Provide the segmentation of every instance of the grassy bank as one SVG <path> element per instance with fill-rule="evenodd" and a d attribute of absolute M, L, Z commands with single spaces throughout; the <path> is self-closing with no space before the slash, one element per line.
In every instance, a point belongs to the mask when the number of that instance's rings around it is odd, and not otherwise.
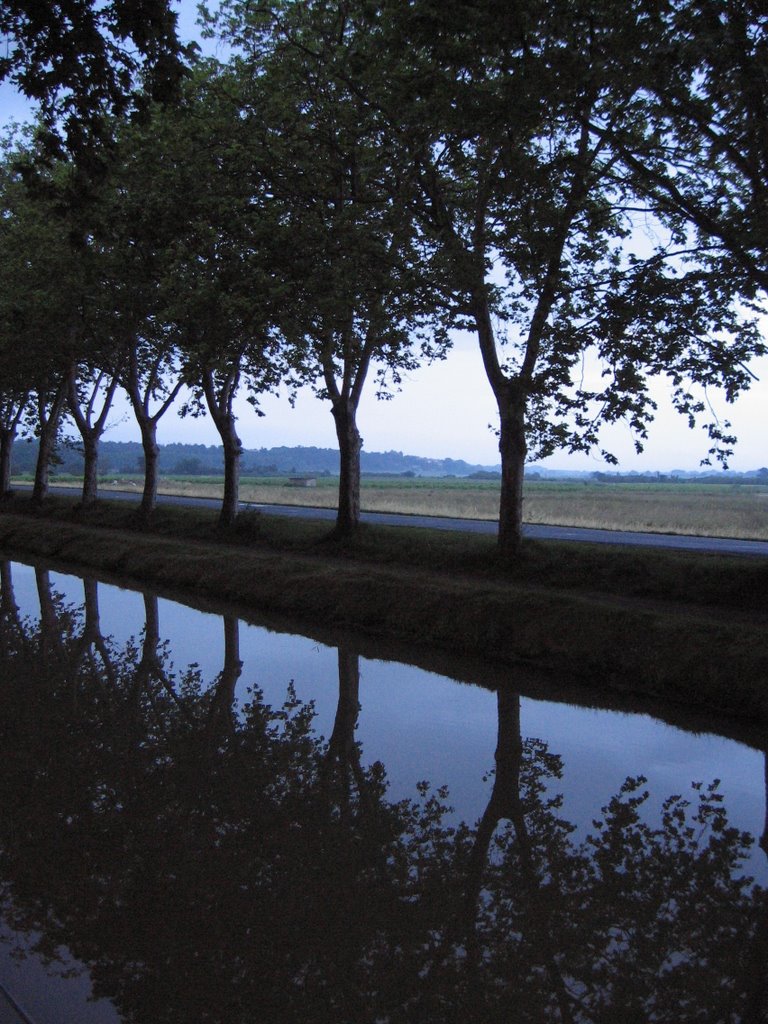
<path fill-rule="evenodd" d="M 303 622 L 356 630 L 371 636 L 487 658 L 501 666 L 527 662 L 543 665 L 564 677 L 768 723 L 768 640 L 766 606 L 768 564 L 764 560 L 599 546 L 530 542 L 514 565 L 500 566 L 492 538 L 403 528 L 365 527 L 353 542 L 331 542 L 327 524 L 245 514 L 230 531 L 217 528 L 214 513 L 163 507 L 148 525 L 138 522 L 132 509 L 108 502 L 85 514 L 72 501 L 53 499 L 38 513 L 19 497 L 0 507 L 0 544 L 9 553 L 44 557 L 185 593 L 217 599 Z"/>
<path fill-rule="evenodd" d="M 673 482 L 603 483 L 587 480 L 527 480 L 524 492 L 524 517 L 527 522 L 551 525 L 768 540 L 768 484 L 716 484 L 696 482 Z M 365 511 L 436 515 L 494 520 L 498 517 L 499 482 L 454 477 L 434 478 L 363 477 L 361 503 Z M 316 477 L 314 487 L 293 487 L 285 478 L 242 478 L 241 497 L 244 502 L 286 504 L 335 508 L 339 481 L 331 477 Z M 167 494 L 221 498 L 223 481 L 218 477 L 163 477 L 160 490 Z M 106 477 L 101 484 L 140 494 L 143 482 L 141 477 Z M 60 481 L 77 486 L 74 477 Z"/>

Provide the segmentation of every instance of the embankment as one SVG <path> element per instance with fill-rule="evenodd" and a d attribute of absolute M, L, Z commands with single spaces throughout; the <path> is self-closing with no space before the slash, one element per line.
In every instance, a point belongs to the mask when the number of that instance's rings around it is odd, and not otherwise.
<path fill-rule="evenodd" d="M 555 586 L 548 575 L 544 583 L 496 572 L 458 571 L 443 560 L 434 566 L 413 556 L 413 544 L 438 544 L 425 530 L 418 542 L 389 541 L 386 528 L 367 530 L 364 544 L 333 545 L 316 533 L 300 542 L 265 538 L 262 526 L 252 524 L 252 531 L 224 535 L 189 514 L 169 513 L 161 524 L 148 527 L 109 510 L 79 522 L 77 513 L 61 503 L 36 514 L 18 502 L 5 503 L 0 512 L 0 546 L 7 554 L 42 558 L 174 592 L 228 602 L 262 613 L 331 628 L 351 629 L 368 636 L 487 659 L 500 666 L 533 663 L 566 677 L 613 690 L 768 724 L 768 618 L 758 610 L 618 593 L 615 583 L 606 589 Z"/>

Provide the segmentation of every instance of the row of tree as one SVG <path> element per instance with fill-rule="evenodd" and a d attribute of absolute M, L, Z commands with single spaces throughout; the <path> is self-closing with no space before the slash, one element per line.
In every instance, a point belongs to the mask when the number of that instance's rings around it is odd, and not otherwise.
<path fill-rule="evenodd" d="M 141 432 L 147 472 L 142 509 L 152 511 L 156 489 L 156 425 L 186 384 L 189 413 L 209 411 L 223 442 L 226 472 L 223 522 L 236 516 L 239 454 L 233 401 L 242 384 L 257 412 L 264 392 L 309 383 L 331 404 L 340 450 L 339 533 L 354 531 L 359 519 L 360 449 L 357 409 L 370 377 L 382 396 L 416 363 L 446 354 L 452 327 L 473 330 L 497 406 L 502 475 L 499 543 L 510 554 L 521 542 L 523 464 L 557 449 L 599 449 L 601 425 L 624 419 L 641 445 L 655 410 L 649 381 L 666 377 L 675 404 L 692 425 L 703 415 L 712 454 L 725 459 L 734 440 L 708 409 L 705 389 L 717 385 L 731 402 L 753 380 L 748 361 L 766 350 L 757 322 L 768 283 L 767 15 L 754 0 L 668 0 L 446 3 L 351 0 L 252 3 L 224 0 L 206 25 L 232 53 L 226 63 L 191 59 L 172 104 L 143 103 L 140 118 L 114 109 L 102 123 L 98 174 L 67 135 L 53 158 L 36 138 L 8 141 L 3 162 L 0 237 L 0 335 L 3 490 L 8 490 L 6 451 L 30 409 L 41 446 L 36 498 L 45 493 L 46 469 L 65 408 L 79 428 L 85 456 L 84 502 L 95 499 L 97 445 L 117 386 L 126 389 Z"/>

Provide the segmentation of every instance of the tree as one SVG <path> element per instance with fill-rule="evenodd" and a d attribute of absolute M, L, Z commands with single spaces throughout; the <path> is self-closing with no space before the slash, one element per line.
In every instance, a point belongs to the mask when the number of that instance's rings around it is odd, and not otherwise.
<path fill-rule="evenodd" d="M 419 240 L 408 208 L 412 179 L 405 173 L 393 135 L 347 84 L 340 72 L 357 56 L 359 32 L 346 7 L 317 4 L 276 5 L 272 21 L 238 1 L 223 5 L 223 31 L 242 51 L 235 64 L 244 89 L 244 104 L 278 210 L 277 216 L 292 256 L 287 270 L 288 303 L 278 325 L 295 354 L 289 357 L 298 377 L 313 384 L 318 395 L 330 402 L 340 453 L 340 478 L 336 534 L 345 535 L 357 530 L 360 513 L 360 454 L 362 440 L 356 419 L 360 400 L 372 368 L 378 365 L 377 389 L 380 397 L 423 357 L 443 354 L 447 344 L 424 273 L 416 258 Z"/>
<path fill-rule="evenodd" d="M 0 227 L 0 499 L 10 493 L 11 459 L 13 445 L 30 399 L 31 387 L 29 376 L 24 371 L 23 362 L 19 357 L 14 294 L 19 272 L 17 260 L 18 221 L 14 215 L 14 205 L 17 200 L 18 176 L 14 166 L 14 150 L 13 139 L 5 139 L 0 167 L 0 202 L 3 206 Z"/>
<path fill-rule="evenodd" d="M 164 157 L 151 121 L 145 125 L 122 123 L 108 177 L 104 183 L 104 210 L 100 222 L 99 246 L 103 249 L 105 274 L 110 286 L 111 357 L 121 370 L 120 382 L 127 393 L 140 430 L 144 459 L 144 488 L 139 512 L 146 517 L 156 508 L 158 477 L 158 455 L 157 430 L 159 421 L 170 410 L 183 387 L 178 337 L 164 313 L 163 287 L 172 261 L 172 247 L 182 213 L 178 195 L 169 191 L 169 164 L 173 181 L 173 159 Z"/>
<path fill-rule="evenodd" d="M 83 471 L 82 506 L 92 505 L 96 501 L 98 486 L 98 443 L 107 427 L 108 418 L 120 379 L 120 367 L 113 365 L 111 370 L 95 366 L 88 368 L 84 362 L 72 363 L 67 384 L 67 398 L 69 410 L 82 439 L 83 449 Z M 83 370 L 87 373 L 85 380 Z"/>
<path fill-rule="evenodd" d="M 163 188 L 166 199 L 179 209 L 177 227 L 170 242 L 171 256 L 161 299 L 163 315 L 177 335 L 185 382 L 192 395 L 181 410 L 199 416 L 207 409 L 220 436 L 224 454 L 224 488 L 220 524 L 231 526 L 238 512 L 239 467 L 242 448 L 236 425 L 235 400 L 243 382 L 256 415 L 260 414 L 259 397 L 280 385 L 283 372 L 283 353 L 274 326 L 287 293 L 280 269 L 285 250 L 265 176 L 252 156 L 248 130 L 238 106 L 236 85 L 228 72 L 210 63 L 199 65 L 185 92 L 185 103 L 171 111 L 156 110 L 154 143 L 170 162 Z"/>
<path fill-rule="evenodd" d="M 683 230 L 693 230 L 735 288 L 749 300 L 755 292 L 768 293 L 768 136 L 765 128 L 768 105 L 768 79 L 765 72 L 768 49 L 768 15 L 755 0 L 728 0 L 727 4 L 705 0 L 701 3 L 666 3 L 646 15 L 639 29 L 638 60 L 624 72 L 635 79 L 642 94 L 642 116 L 629 123 L 612 123 L 602 119 L 590 120 L 590 130 L 609 144 L 638 189 L 659 212 Z"/>
<path fill-rule="evenodd" d="M 643 252 L 634 230 L 639 216 L 652 217 L 657 208 L 638 199 L 631 180 L 616 171 L 616 156 L 604 137 L 589 130 L 592 123 L 631 124 L 643 116 L 646 101 L 634 75 L 625 76 L 629 55 L 638 60 L 640 10 L 612 4 L 589 8 L 531 2 L 511 6 L 489 1 L 469 8 L 463 3 L 392 5 L 368 12 L 371 53 L 347 72 L 409 149 L 421 191 L 416 213 L 442 270 L 445 300 L 463 326 L 473 328 L 499 414 L 499 444 L 502 466 L 499 538 L 501 551 L 513 554 L 521 540 L 523 470 L 528 455 L 545 456 L 560 447 L 588 449 L 598 444 L 601 423 L 627 419 L 640 447 L 655 406 L 647 386 L 649 378 L 664 374 L 672 380 L 676 406 L 692 420 L 704 407 L 691 393 L 689 383 L 721 383 L 730 399 L 752 380 L 744 363 L 763 346 L 754 323 L 741 317 L 733 291 L 708 264 L 707 255 L 673 229 L 657 226 L 663 240 Z M 589 356 L 601 366 L 604 382 L 590 388 L 579 369 Z M 716 422 L 708 426 L 715 450 L 731 441 Z"/>
<path fill-rule="evenodd" d="M 171 97 L 183 74 L 182 51 L 176 35 L 176 16 L 167 0 L 113 0 L 104 4 L 91 0 L 67 0 L 54 4 L 37 3 L 32 0 L 6 0 L 0 9 L 0 32 L 4 39 L 4 54 L 0 59 L 0 80 L 9 79 L 24 95 L 37 103 L 46 156 L 60 158 L 66 154 L 74 155 L 83 168 L 93 170 L 94 161 L 99 162 L 109 135 L 107 115 L 119 115 L 143 105 L 147 100 Z M 143 89 L 137 88 L 140 73 Z"/>
<path fill-rule="evenodd" d="M 11 441 L 23 417 L 39 439 L 33 498 L 41 502 L 47 491 L 49 466 L 53 458 L 66 403 L 69 375 L 81 351 L 88 294 L 88 273 L 83 251 L 73 254 L 72 237 L 79 230 L 76 220 L 51 201 L 51 193 L 28 193 L 17 166 L 33 152 L 27 144 L 7 144 L 2 183 L 3 216 L 0 231 L 0 267 L 2 298 L 0 351 L 7 353 L 8 371 L 2 386 L 6 436 Z M 73 174 L 72 166 L 61 162 L 45 172 L 45 179 L 58 187 Z"/>

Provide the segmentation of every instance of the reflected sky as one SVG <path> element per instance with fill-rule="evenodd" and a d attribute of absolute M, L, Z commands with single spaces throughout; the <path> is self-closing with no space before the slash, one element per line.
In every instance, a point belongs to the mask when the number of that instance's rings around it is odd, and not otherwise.
<path fill-rule="evenodd" d="M 566 773 L 557 785 L 566 798 L 565 812 L 574 820 L 588 822 L 600 813 L 601 801 L 614 793 L 628 775 L 646 775 L 652 794 L 688 793 L 692 782 L 720 779 L 734 825 L 760 836 L 765 815 L 762 752 L 715 734 L 695 734 L 670 726 L 647 715 L 607 711 L 523 698 L 521 704 L 522 734 L 544 740 L 563 758 Z M 360 659 L 360 713 L 357 732 L 366 762 L 383 761 L 395 796 L 410 794 L 416 782 L 427 778 L 434 785 L 447 785 L 458 818 L 473 822 L 481 815 L 490 785 L 482 779 L 492 767 L 496 736 L 496 704 L 494 694 L 403 663 Z M 239 702 L 247 701 L 250 687 L 262 688 L 268 703 L 281 704 L 291 680 L 301 701 L 315 701 L 317 732 L 328 738 L 332 729 L 338 694 L 336 649 L 300 635 L 280 633 L 241 622 L 239 649 L 244 668 L 236 689 Z M 225 648 L 221 618 L 166 599 L 159 599 L 160 638 L 169 642 L 171 661 L 178 670 L 196 663 L 207 681 L 220 672 Z M 120 643 L 140 635 L 144 625 L 144 605 L 141 593 L 100 583 L 99 598 L 102 631 Z M 33 567 L 17 563 L 13 575 L 16 599 L 23 613 L 38 617 L 39 607 Z M 82 582 L 75 576 L 52 571 L 51 586 L 75 606 L 82 604 Z M 762 854 L 755 858 L 754 869 L 765 877 Z"/>
<path fill-rule="evenodd" d="M 661 803 L 673 793 L 697 800 L 690 784 L 720 779 L 730 823 L 760 838 L 765 818 L 764 752 L 712 733 L 695 735 L 642 714 L 627 714 L 523 697 L 519 702 L 519 735 L 523 742 L 535 739 L 563 761 L 563 778 L 548 778 L 547 794 L 563 793 L 562 817 L 576 825 L 575 842 L 585 838 L 605 803 L 618 792 L 627 777 L 645 775 L 651 796 L 641 812 L 643 820 L 658 828 Z M 478 685 L 473 686 L 400 662 L 353 656 L 353 664 L 359 667 L 359 715 L 354 736 L 361 748 L 363 767 L 380 762 L 386 767 L 389 800 L 413 799 L 418 782 L 428 779 L 432 787 L 447 786 L 452 810 L 446 821 L 456 824 L 462 820 L 474 827 L 490 809 L 499 716 L 497 693 Z M 243 665 L 236 687 L 236 700 L 241 710 L 257 687 L 268 705 L 281 706 L 292 683 L 300 700 L 315 705 L 315 733 L 329 740 L 336 724 L 341 687 L 338 649 L 306 636 L 285 634 L 240 621 L 237 653 Z M 88 980 L 43 982 L 44 970 L 33 957 L 16 965 L 9 955 L 6 935 L 0 947 L 0 983 L 9 985 L 36 1024 L 114 1024 L 120 1019 L 108 1003 L 87 1003 Z M 157 601 L 160 639 L 179 675 L 190 665 L 197 665 L 205 685 L 211 685 L 223 668 L 225 656 L 224 618 L 163 599 Z M 118 650 L 133 637 L 139 647 L 147 613 L 143 594 L 100 583 L 97 588 L 101 635 L 112 637 Z M 35 623 L 40 617 L 39 580 L 32 566 L 12 563 L 14 597 L 22 615 Z M 74 609 L 83 608 L 84 582 L 68 573 L 49 572 L 49 587 Z M 768 876 L 763 852 L 755 844 L 746 867 L 763 884 Z M 506 732 L 508 767 L 514 760 L 514 732 Z M 516 692 L 515 672 L 509 671 L 509 693 Z"/>

